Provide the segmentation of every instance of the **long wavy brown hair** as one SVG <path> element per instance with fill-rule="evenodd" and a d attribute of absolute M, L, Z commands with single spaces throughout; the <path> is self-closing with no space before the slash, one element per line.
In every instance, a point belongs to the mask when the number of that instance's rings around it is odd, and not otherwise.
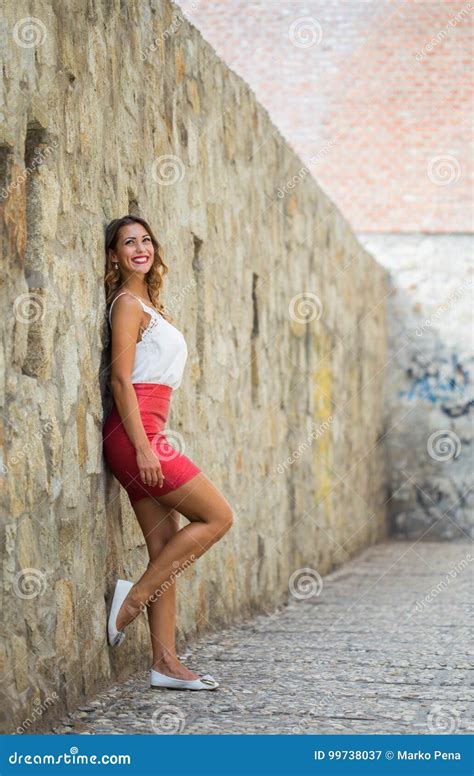
<path fill-rule="evenodd" d="M 107 225 L 105 233 L 105 252 L 106 260 L 104 284 L 105 284 L 107 306 L 111 303 L 122 282 L 119 272 L 115 270 L 109 253 L 116 248 L 120 229 L 124 226 L 134 223 L 139 223 L 145 228 L 151 239 L 154 249 L 154 262 L 145 277 L 145 281 L 152 304 L 167 321 L 172 322 L 171 316 L 165 312 L 160 296 L 161 291 L 164 284 L 164 279 L 169 269 L 164 261 L 162 248 L 146 220 L 141 217 L 133 215 L 127 215 L 113 220 Z"/>

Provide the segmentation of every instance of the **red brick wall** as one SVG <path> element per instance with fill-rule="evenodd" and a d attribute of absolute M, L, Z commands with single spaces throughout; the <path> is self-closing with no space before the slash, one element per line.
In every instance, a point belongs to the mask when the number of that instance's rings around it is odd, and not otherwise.
<path fill-rule="evenodd" d="M 339 206 L 357 232 L 472 232 L 472 154 L 469 147 L 472 118 L 469 81 L 472 64 L 472 24 L 474 2 L 397 0 L 276 2 L 184 0 L 179 5 L 224 60 L 249 83 L 275 123 L 334 202 Z"/>

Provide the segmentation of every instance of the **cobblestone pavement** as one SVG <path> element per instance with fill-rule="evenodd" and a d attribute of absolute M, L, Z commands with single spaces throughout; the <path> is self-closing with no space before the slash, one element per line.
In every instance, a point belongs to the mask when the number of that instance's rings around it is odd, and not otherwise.
<path fill-rule="evenodd" d="M 218 734 L 353 734 L 474 733 L 472 684 L 473 670 L 468 614 L 473 588 L 472 546 L 468 543 L 445 543 L 390 541 L 367 549 L 336 572 L 323 578 L 321 590 L 315 577 L 315 592 L 301 584 L 300 597 L 291 596 L 289 604 L 273 615 L 257 617 L 249 623 L 237 625 L 194 643 L 182 658 L 193 671 L 212 674 L 222 685 L 215 691 L 192 692 L 149 689 L 147 673 L 143 673 L 99 695 L 62 720 L 62 724 L 52 730 L 57 733 Z"/>

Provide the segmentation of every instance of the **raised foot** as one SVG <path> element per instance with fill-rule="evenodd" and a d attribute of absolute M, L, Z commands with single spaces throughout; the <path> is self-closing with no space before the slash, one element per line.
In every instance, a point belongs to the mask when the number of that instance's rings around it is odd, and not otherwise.
<path fill-rule="evenodd" d="M 116 618 L 116 626 L 117 630 L 121 631 L 135 619 L 142 610 L 140 602 L 136 600 L 133 594 L 133 587 L 127 596 L 124 600 L 120 608 Z"/>

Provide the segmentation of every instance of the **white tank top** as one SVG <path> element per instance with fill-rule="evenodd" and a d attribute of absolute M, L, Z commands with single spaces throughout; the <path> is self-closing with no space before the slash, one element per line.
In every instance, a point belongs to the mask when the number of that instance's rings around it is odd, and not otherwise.
<path fill-rule="evenodd" d="M 136 343 L 135 360 L 131 378 L 131 383 L 156 383 L 168 385 L 175 389 L 180 386 L 188 353 L 186 342 L 182 333 L 153 308 L 147 305 L 137 296 L 130 294 L 140 301 L 144 310 L 152 315 L 151 319 L 141 338 L 140 342 Z M 113 304 L 119 296 L 131 292 L 126 291 L 119 294 L 113 300 L 109 310 L 109 323 L 111 327 L 111 313 Z"/>

